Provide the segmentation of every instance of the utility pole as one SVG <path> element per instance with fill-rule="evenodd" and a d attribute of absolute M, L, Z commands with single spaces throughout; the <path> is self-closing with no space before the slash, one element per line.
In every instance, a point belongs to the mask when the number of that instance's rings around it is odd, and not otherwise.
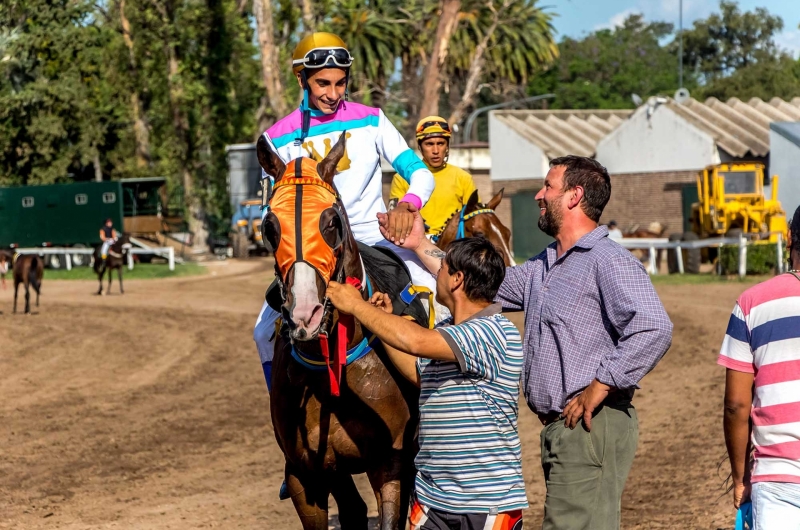
<path fill-rule="evenodd" d="M 683 88 L 683 46 L 682 23 L 682 10 L 683 0 L 679 0 L 679 88 Z"/>

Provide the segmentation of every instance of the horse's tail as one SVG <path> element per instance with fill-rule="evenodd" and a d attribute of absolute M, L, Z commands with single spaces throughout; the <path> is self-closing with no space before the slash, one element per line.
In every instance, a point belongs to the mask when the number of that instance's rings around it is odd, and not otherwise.
<path fill-rule="evenodd" d="M 38 292 L 40 288 L 41 283 L 41 279 L 39 276 L 39 269 L 44 263 L 40 257 L 36 255 L 32 255 L 31 258 L 30 265 L 29 263 L 28 278 L 29 284 Z"/>

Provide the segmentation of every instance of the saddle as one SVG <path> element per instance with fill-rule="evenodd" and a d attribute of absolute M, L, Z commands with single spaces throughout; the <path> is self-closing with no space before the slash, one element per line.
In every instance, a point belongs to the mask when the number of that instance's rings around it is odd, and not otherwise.
<path fill-rule="evenodd" d="M 428 314 L 419 297 L 413 295 L 410 272 L 404 262 L 393 252 L 387 248 L 378 246 L 372 247 L 358 242 L 357 245 L 367 273 L 372 282 L 373 291 L 386 293 L 391 297 L 393 308 L 393 314 L 400 316 L 408 316 L 423 327 L 429 327 L 429 319 Z M 265 297 L 268 305 L 274 310 L 279 313 L 284 302 L 278 281 L 274 280 L 266 292 Z"/>

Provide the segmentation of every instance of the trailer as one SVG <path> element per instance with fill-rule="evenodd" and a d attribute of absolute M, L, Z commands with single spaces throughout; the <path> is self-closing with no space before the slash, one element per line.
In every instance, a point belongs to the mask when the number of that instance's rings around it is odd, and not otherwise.
<path fill-rule="evenodd" d="M 166 181 L 163 177 L 115 181 L 93 182 L 0 188 L 0 248 L 67 247 L 79 249 L 93 247 L 99 244 L 99 230 L 105 220 L 110 219 L 118 230 L 140 236 L 163 231 L 163 216 L 164 192 Z M 46 264 L 52 268 L 61 268 L 65 262 L 65 254 L 55 253 L 46 255 Z M 88 265 L 90 260 L 88 255 L 80 251 L 70 255 L 73 266 Z"/>

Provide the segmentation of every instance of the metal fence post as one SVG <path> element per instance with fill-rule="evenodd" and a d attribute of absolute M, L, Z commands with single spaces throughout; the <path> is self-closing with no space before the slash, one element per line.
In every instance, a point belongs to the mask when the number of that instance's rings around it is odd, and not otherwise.
<path fill-rule="evenodd" d="M 65 255 L 65 262 L 66 270 L 70 271 L 72 268 L 72 263 L 71 256 L 68 252 Z"/>
<path fill-rule="evenodd" d="M 133 270 L 134 266 L 133 256 L 131 250 L 128 250 L 127 255 L 127 260 L 128 268 L 129 270 Z"/>
<path fill-rule="evenodd" d="M 746 240 L 744 234 L 740 234 L 739 239 L 739 277 L 743 279 L 746 275 L 747 255 L 747 247 Z"/>
<path fill-rule="evenodd" d="M 777 235 L 777 265 L 776 267 L 778 275 L 783 273 L 783 235 L 779 232 Z"/>
<path fill-rule="evenodd" d="M 682 249 L 680 245 L 677 245 L 675 251 L 676 249 L 676 258 L 679 274 L 684 274 L 684 266 L 682 253 Z"/>
<path fill-rule="evenodd" d="M 170 247 L 168 249 L 168 263 L 169 269 L 170 271 L 174 271 L 175 267 L 175 252 L 174 248 Z"/>
<path fill-rule="evenodd" d="M 650 275 L 658 275 L 656 260 L 656 251 L 653 245 L 649 247 Z"/>

